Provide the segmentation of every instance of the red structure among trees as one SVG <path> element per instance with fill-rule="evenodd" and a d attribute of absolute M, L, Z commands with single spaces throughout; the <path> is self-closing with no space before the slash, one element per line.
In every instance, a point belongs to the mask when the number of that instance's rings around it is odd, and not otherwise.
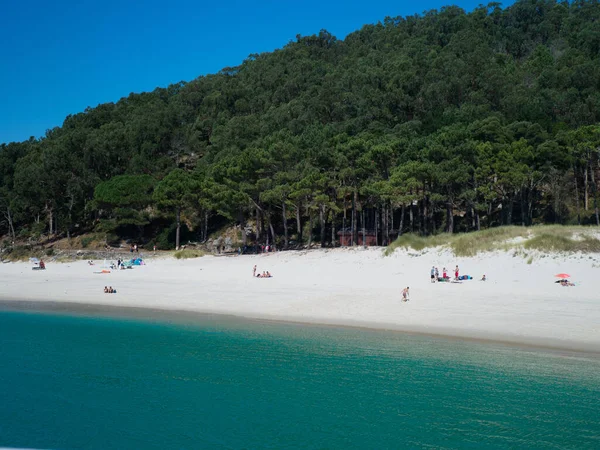
<path fill-rule="evenodd" d="M 360 246 L 364 245 L 369 246 L 374 246 L 378 245 L 376 233 L 372 230 L 364 230 L 366 231 L 358 230 L 358 241 L 355 243 Z M 352 234 L 350 230 L 342 230 L 337 233 L 339 237 L 340 246 L 352 246 Z M 363 234 L 364 236 L 364 242 L 363 239 Z"/>

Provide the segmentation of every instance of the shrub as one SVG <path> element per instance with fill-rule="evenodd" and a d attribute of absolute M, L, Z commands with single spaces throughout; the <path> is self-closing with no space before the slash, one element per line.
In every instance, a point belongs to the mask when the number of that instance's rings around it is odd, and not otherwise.
<path fill-rule="evenodd" d="M 94 237 L 90 236 L 86 236 L 81 239 L 81 244 L 82 248 L 86 248 L 94 241 Z"/>
<path fill-rule="evenodd" d="M 173 256 L 178 259 L 183 259 L 196 258 L 205 256 L 205 252 L 201 250 L 189 249 L 185 249 L 175 252 Z"/>

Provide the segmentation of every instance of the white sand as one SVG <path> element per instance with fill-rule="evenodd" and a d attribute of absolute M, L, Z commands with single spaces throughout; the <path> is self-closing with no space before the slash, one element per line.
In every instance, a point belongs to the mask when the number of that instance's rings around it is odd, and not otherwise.
<path fill-rule="evenodd" d="M 0 264 L 0 299 L 7 301 L 49 301 L 231 314 L 245 317 L 389 329 L 501 341 L 577 350 L 600 351 L 600 264 L 589 256 L 549 257 L 537 259 L 530 266 L 523 258 L 500 252 L 469 258 L 456 258 L 447 252 L 431 251 L 418 255 L 414 252 L 399 250 L 391 257 L 383 257 L 381 249 L 355 249 L 315 250 L 308 252 L 283 252 L 254 256 L 217 257 L 209 256 L 192 260 L 148 258 L 147 265 L 101 275 L 93 273 L 100 265 L 90 266 L 84 261 L 69 263 L 48 263 L 46 271 L 31 271 L 31 264 L 23 263 Z M 442 283 L 430 284 L 429 274 L 433 263 L 441 270 L 444 265 L 452 272 L 456 263 L 461 267 L 461 274 L 471 274 L 475 279 L 461 284 Z M 554 283 L 554 275 L 560 272 L 570 273 L 577 287 L 562 287 Z M 253 264 L 275 275 L 270 279 L 251 278 Z M 410 302 L 401 302 L 401 288 L 410 286 Z M 112 295 L 103 293 L 104 285 L 111 285 L 119 291 Z M 478 281 L 485 272 L 488 282 Z"/>

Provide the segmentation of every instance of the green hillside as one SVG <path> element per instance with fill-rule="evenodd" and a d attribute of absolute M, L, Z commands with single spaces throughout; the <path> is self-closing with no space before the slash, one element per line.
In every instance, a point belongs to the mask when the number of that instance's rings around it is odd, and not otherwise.
<path fill-rule="evenodd" d="M 600 138 L 600 5 L 598 1 L 523 0 L 505 9 L 493 3 L 469 13 L 453 6 L 415 16 L 390 18 L 362 28 L 340 41 L 326 31 L 303 37 L 271 53 L 250 55 L 240 66 L 147 93 L 136 94 L 67 117 L 62 126 L 48 131 L 42 139 L 0 145 L 0 234 L 13 240 L 103 232 L 113 239 L 131 239 L 141 243 L 156 242 L 160 248 L 175 247 L 180 226 L 182 240 L 204 241 L 214 229 L 235 224 L 245 230 L 240 240 L 277 243 L 279 247 L 319 242 L 323 245 L 339 244 L 339 231 L 345 227 L 351 244 L 364 228 L 375 234 L 379 245 L 391 242 L 399 232 L 411 231 L 424 235 L 470 231 L 502 225 L 565 224 L 599 224 L 597 202 Z"/>

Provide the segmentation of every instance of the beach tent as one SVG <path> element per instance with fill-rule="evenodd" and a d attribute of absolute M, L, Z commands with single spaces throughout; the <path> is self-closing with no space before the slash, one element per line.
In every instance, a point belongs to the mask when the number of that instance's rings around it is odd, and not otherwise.
<path fill-rule="evenodd" d="M 31 257 L 30 259 L 29 257 L 29 261 L 33 264 L 39 264 L 40 260 L 39 259 L 35 257 Z"/>

